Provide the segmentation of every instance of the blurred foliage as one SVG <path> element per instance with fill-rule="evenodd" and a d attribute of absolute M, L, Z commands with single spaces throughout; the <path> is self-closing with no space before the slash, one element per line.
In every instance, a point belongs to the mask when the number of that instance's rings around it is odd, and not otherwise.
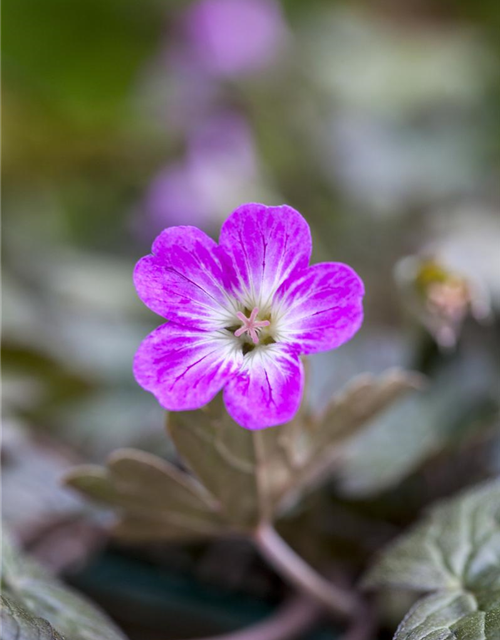
<path fill-rule="evenodd" d="M 22 555 L 3 534 L 2 545 L 2 605 L 1 610 L 2 636 L 3 640 L 31 640 L 35 638 L 42 640 L 63 640 L 67 638 L 74 640 L 126 640 L 124 636 L 105 615 L 83 597 L 66 587 L 50 576 L 37 564 Z"/>
<path fill-rule="evenodd" d="M 2 511 L 4 519 L 8 521 L 12 532 L 26 543 L 37 538 L 46 526 L 52 527 L 55 522 L 71 518 L 82 511 L 80 502 L 63 490 L 60 481 L 62 475 L 76 462 L 67 451 L 57 451 L 53 442 L 33 439 L 28 429 L 21 424 L 5 420 L 3 424 L 2 443 L 2 482 L 3 492 Z"/>
<path fill-rule="evenodd" d="M 116 127 L 118 114 L 123 110 L 129 96 L 130 87 L 147 55 L 151 55 L 162 26 L 160 19 L 164 9 L 158 2 L 146 1 L 139 12 L 135 2 L 112 0 L 103 3 L 96 0 L 78 0 L 72 3 L 71 11 L 63 0 L 48 0 L 42 5 L 34 0 L 22 0 L 18 2 L 7 0 L 3 7 L 5 23 L 9 25 L 4 34 L 4 48 L 6 81 L 23 96 L 24 92 L 46 106 L 47 110 L 82 128 L 109 126 Z"/>

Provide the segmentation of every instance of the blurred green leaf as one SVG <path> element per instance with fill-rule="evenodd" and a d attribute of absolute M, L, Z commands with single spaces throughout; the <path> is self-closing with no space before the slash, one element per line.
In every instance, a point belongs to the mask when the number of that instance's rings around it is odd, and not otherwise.
<path fill-rule="evenodd" d="M 214 535 L 221 532 L 223 524 L 218 512 L 218 505 L 199 483 L 167 462 L 153 455 L 132 449 L 121 449 L 111 454 L 106 468 L 95 465 L 78 466 L 65 476 L 65 483 L 85 496 L 103 504 L 116 507 L 122 516 L 115 528 L 116 536 L 132 540 L 172 539 Z"/>
<path fill-rule="evenodd" d="M 3 561 L 2 584 L 3 593 L 1 606 L 2 640 L 126 640 L 124 636 L 105 615 L 84 598 L 61 584 L 50 576 L 37 564 L 21 555 L 4 534 L 2 542 Z"/>
<path fill-rule="evenodd" d="M 395 485 L 413 471 L 425 460 L 442 447 L 444 425 L 442 424 L 436 429 L 436 416 L 431 413 L 431 408 L 422 397 L 409 397 L 392 407 L 385 413 L 375 420 L 364 430 L 355 435 L 345 446 L 338 467 L 338 487 L 341 494 L 348 497 L 361 498 L 377 495 Z"/>
<path fill-rule="evenodd" d="M 392 487 L 416 470 L 424 461 L 444 448 L 460 441 L 473 434 L 478 425 L 476 418 L 483 414 L 495 412 L 498 402 L 495 397 L 494 383 L 497 377 L 487 350 L 474 347 L 443 365 L 434 376 L 427 388 L 421 393 L 407 398 L 396 404 L 346 444 L 339 467 L 339 488 L 344 495 L 357 498 L 376 495 Z"/>
<path fill-rule="evenodd" d="M 390 21 L 374 18 L 374 14 L 357 6 L 333 7 L 328 3 L 324 10 L 318 12 L 302 24 L 301 37 L 304 59 L 313 78 L 330 98 L 353 112 L 364 110 L 378 116 L 410 117 L 416 113 L 448 102 L 470 108 L 484 95 L 494 68 L 491 53 L 485 42 L 479 41 L 472 29 L 394 29 Z M 317 60 L 329 60 L 329 65 L 318 64 Z M 441 81 L 444 76 L 448 80 L 445 87 Z"/>
<path fill-rule="evenodd" d="M 27 542 L 34 540 L 40 532 L 51 528 L 55 523 L 76 518 L 82 511 L 82 502 L 69 493 L 60 485 L 60 476 L 69 470 L 75 462 L 75 458 L 62 448 L 57 447 L 53 441 L 32 436 L 26 426 L 5 415 L 2 426 L 2 516 L 11 531 Z"/>
<path fill-rule="evenodd" d="M 500 480 L 493 480 L 468 491 L 435 507 L 422 522 L 387 549 L 364 580 L 367 587 L 405 587 L 420 591 L 435 591 L 435 593 L 419 601 L 402 623 L 396 635 L 396 640 L 444 640 L 455 638 L 462 640 L 491 640 L 500 637 L 500 565 L 498 561 L 500 554 Z"/>
<path fill-rule="evenodd" d="M 5 378 L 9 383 L 12 379 L 13 384 L 6 386 L 5 401 L 15 409 L 18 404 L 23 413 L 30 413 L 34 410 L 46 411 L 55 406 L 63 406 L 74 401 L 88 396 L 92 389 L 92 384 L 86 380 L 84 376 L 36 347 L 27 346 L 13 342 L 4 339 L 1 350 Z M 16 397 L 16 390 L 19 394 L 19 381 L 24 381 L 26 390 L 20 397 Z"/>
<path fill-rule="evenodd" d="M 391 370 L 377 377 L 369 374 L 360 376 L 351 382 L 330 404 L 319 422 L 315 439 L 316 448 L 320 449 L 333 442 L 338 442 L 355 433 L 357 429 L 383 411 L 409 391 L 420 388 L 424 380 L 421 375 L 397 370 Z"/>
<path fill-rule="evenodd" d="M 346 440 L 354 436 L 371 421 L 387 409 L 408 392 L 420 388 L 424 380 L 422 376 L 416 373 L 393 369 L 379 376 L 368 374 L 363 375 L 356 378 L 334 397 L 323 414 L 313 427 L 312 446 L 308 455 L 309 459 L 308 466 L 314 468 L 316 474 L 320 474 L 324 468 L 328 468 L 332 457 L 337 451 L 337 447 Z"/>
<path fill-rule="evenodd" d="M 123 102 L 140 65 L 152 51 L 160 34 L 158 12 L 153 2 L 141 4 L 141 8 L 130 0 L 122 1 L 76 0 L 69 4 L 63 0 L 47 0 L 41 3 L 36 0 L 9 0 L 3 5 L 4 19 L 8 27 L 4 33 L 4 61 L 6 78 L 10 83 L 22 89 L 31 99 L 35 98 L 61 111 L 64 115 L 81 123 L 108 123 L 123 111 Z"/>

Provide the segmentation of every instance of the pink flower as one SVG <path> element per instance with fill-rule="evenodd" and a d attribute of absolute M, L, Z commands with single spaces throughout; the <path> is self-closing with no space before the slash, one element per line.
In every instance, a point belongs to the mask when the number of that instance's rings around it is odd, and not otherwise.
<path fill-rule="evenodd" d="M 182 226 L 165 229 L 154 242 L 152 253 L 139 261 L 134 272 L 134 281 L 140 298 L 152 310 L 169 320 L 146 338 L 138 349 L 134 364 L 134 374 L 139 384 L 155 395 L 162 406 L 171 411 L 193 410 L 204 406 L 223 388 L 226 407 L 232 418 L 246 429 L 260 429 L 287 422 L 293 418 L 299 408 L 304 384 L 304 372 L 299 356 L 337 348 L 356 333 L 362 322 L 363 283 L 351 268 L 341 263 L 322 263 L 309 266 L 312 245 L 309 225 L 298 212 L 287 206 L 270 207 L 260 204 L 246 204 L 238 208 L 223 224 L 218 244 L 195 227 Z"/>
<path fill-rule="evenodd" d="M 258 188 L 258 160 L 251 130 L 244 118 L 229 110 L 208 117 L 192 131 L 188 141 L 187 157 L 180 162 L 163 168 L 153 180 L 147 192 L 144 205 L 144 214 L 136 225 L 138 234 L 151 237 L 167 226 L 184 223 L 193 224 L 207 230 L 212 230 L 221 224 L 220 212 L 233 207 L 242 199 L 242 195 Z"/>
<path fill-rule="evenodd" d="M 273 0 L 199 0 L 190 7 L 185 16 L 185 41 L 191 56 L 196 65 L 217 77 L 233 77 L 246 73 L 251 73 L 264 67 L 275 57 L 283 42 L 286 31 L 279 5 Z"/>

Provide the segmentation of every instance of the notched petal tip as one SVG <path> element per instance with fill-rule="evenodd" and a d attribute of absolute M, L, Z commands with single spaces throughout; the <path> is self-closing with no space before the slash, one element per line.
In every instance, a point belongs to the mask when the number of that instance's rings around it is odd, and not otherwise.
<path fill-rule="evenodd" d="M 224 390 L 224 401 L 229 415 L 241 426 L 250 430 L 260 430 L 289 422 L 294 418 L 300 407 L 304 385 L 304 372 L 302 363 L 294 350 L 285 345 L 275 344 L 263 353 L 257 353 L 246 366 L 229 381 Z"/>
<path fill-rule="evenodd" d="M 212 246 L 212 248 L 217 246 L 215 241 L 211 238 L 203 231 L 197 227 L 190 225 L 175 225 L 166 228 L 156 237 L 152 244 L 151 253 L 156 256 L 161 256 L 166 251 L 168 251 L 177 244 L 190 244 L 196 241 L 200 241 L 204 244 Z"/>
<path fill-rule="evenodd" d="M 363 282 L 357 273 L 350 267 L 342 263 L 318 263 L 289 278 L 278 291 L 276 297 L 283 311 L 280 321 L 280 332 L 286 342 L 295 345 L 304 355 L 334 349 L 351 339 L 361 326 L 363 319 L 363 310 L 362 301 L 365 290 Z"/>
<path fill-rule="evenodd" d="M 219 317 L 224 313 L 227 300 L 225 284 L 225 275 L 217 254 L 217 244 L 203 232 L 195 227 L 184 226 L 166 228 L 156 239 L 153 245 L 153 253 L 140 259 L 134 270 L 134 283 L 139 297 L 150 309 L 164 318 L 185 324 L 193 327 L 210 329 L 214 327 L 214 319 Z"/>
<path fill-rule="evenodd" d="M 286 205 L 276 206 L 268 206 L 257 203 L 248 203 L 237 208 L 222 225 L 219 242 L 221 253 L 228 272 L 228 283 L 233 294 L 249 300 L 250 304 L 258 306 L 267 304 L 281 284 L 294 273 L 306 268 L 309 263 L 312 250 L 312 243 L 309 225 L 300 213 Z"/>

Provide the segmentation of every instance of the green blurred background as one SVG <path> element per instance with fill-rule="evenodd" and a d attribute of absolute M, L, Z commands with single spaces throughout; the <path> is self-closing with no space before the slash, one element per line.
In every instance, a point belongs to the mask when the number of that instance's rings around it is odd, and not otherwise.
<path fill-rule="evenodd" d="M 367 287 L 365 326 L 355 340 L 336 353 L 313 357 L 311 401 L 321 408 L 329 394 L 357 374 L 396 366 L 417 368 L 430 377 L 429 390 L 385 416 L 352 443 L 333 484 L 317 495 L 287 524 L 298 548 L 312 560 L 340 555 L 358 570 L 377 544 L 411 521 L 428 502 L 499 470 L 498 442 L 500 259 L 500 204 L 498 186 L 500 154 L 500 7 L 495 1 L 381 0 L 373 2 L 290 0 L 271 6 L 271 36 L 249 62 L 228 71 L 208 69 L 196 58 L 185 22 L 194 3 L 159 0 L 3 0 L 3 340 L 4 424 L 3 433 L 4 519 L 20 540 L 46 563 L 64 573 L 108 608 L 134 638 L 189 637 L 189 624 L 161 637 L 163 603 L 180 591 L 185 612 L 218 611 L 217 592 L 241 595 L 234 618 L 213 623 L 213 631 L 244 623 L 268 610 L 282 595 L 283 586 L 249 549 L 228 544 L 149 550 L 112 548 L 95 522 L 99 518 L 58 483 L 63 472 L 77 461 L 101 461 L 116 447 L 135 446 L 175 459 L 164 429 L 164 413 L 133 379 L 130 365 L 139 342 L 160 321 L 137 300 L 131 277 L 134 263 L 147 252 L 157 232 L 170 224 L 198 224 L 216 237 L 222 220 L 240 203 L 254 201 L 295 206 L 311 223 L 316 259 L 346 261 L 360 273 Z M 446 277 L 463 279 L 468 291 L 452 328 L 454 346 L 443 343 L 439 314 L 420 285 L 421 266 L 430 260 L 441 266 Z M 374 541 L 343 524 L 356 516 L 376 522 Z M 136 590 L 122 595 L 116 585 L 138 581 L 151 587 L 150 600 Z M 391 602 L 384 623 L 389 632 L 406 605 Z M 244 31 L 226 50 L 236 60 L 250 35 Z M 239 571 L 223 571 L 220 560 L 229 554 Z M 413 270 L 397 268 L 405 256 L 413 256 Z M 124 614 L 123 601 L 136 607 L 133 617 Z M 101 560 L 88 560 L 99 549 Z"/>

